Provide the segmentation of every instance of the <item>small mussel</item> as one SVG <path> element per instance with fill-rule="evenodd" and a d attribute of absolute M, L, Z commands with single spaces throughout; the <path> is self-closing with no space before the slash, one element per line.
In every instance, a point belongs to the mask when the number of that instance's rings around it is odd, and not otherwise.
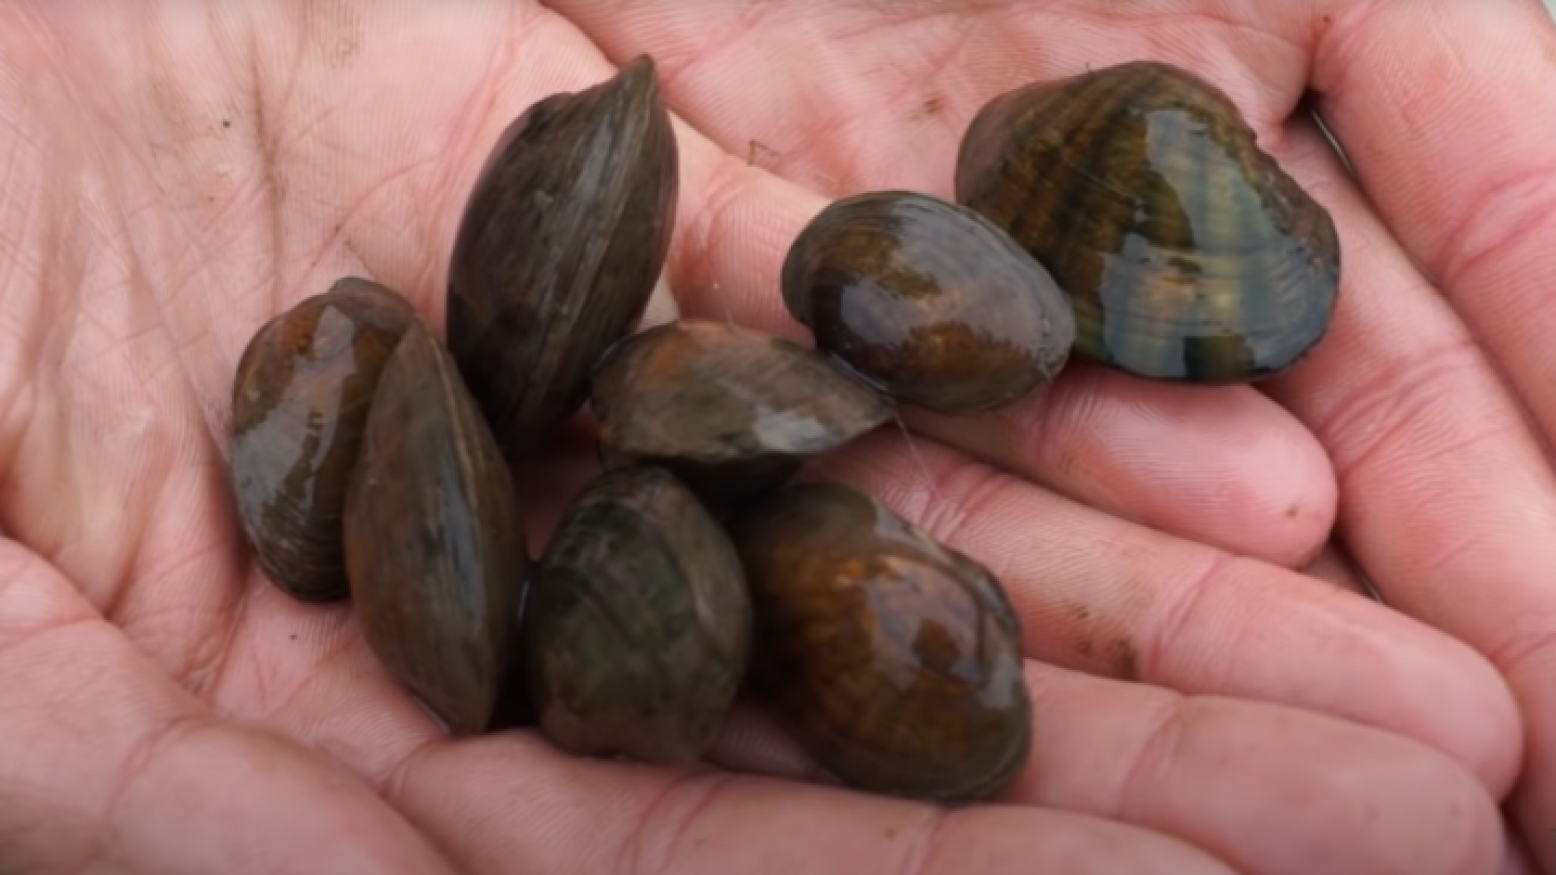
<path fill-rule="evenodd" d="M 597 417 L 602 460 L 608 468 L 642 465 L 668 467 L 704 499 L 722 509 L 771 489 L 790 479 L 807 458 L 836 448 L 888 421 L 894 415 L 888 398 L 833 365 L 823 354 L 783 339 L 718 322 L 684 319 L 654 327 L 621 342 L 604 356 L 594 376 L 590 406 Z"/>
<path fill-rule="evenodd" d="M 344 530 L 346 559 L 352 599 L 364 638 L 390 676 L 422 702 L 455 735 L 475 734 L 488 727 L 513 649 L 517 623 L 517 602 L 527 566 L 525 539 L 512 479 L 495 440 L 447 353 L 420 319 L 415 319 L 386 365 L 369 416 L 347 498 Z"/>
<path fill-rule="evenodd" d="M 1020 626 L 998 580 L 972 559 L 939 544 L 869 496 L 837 483 L 791 484 L 731 521 L 729 528 L 746 575 L 756 616 L 751 672 L 754 690 L 773 704 L 778 717 L 799 744 L 845 783 L 867 791 L 961 805 L 995 796 L 1012 783 L 1027 762 L 1031 742 L 1030 701 L 1023 677 Z"/>
<path fill-rule="evenodd" d="M 543 733 L 561 748 L 580 755 L 623 755 L 641 761 L 686 763 L 698 759 L 712 745 L 743 678 L 749 652 L 752 614 L 739 561 L 723 529 L 675 476 L 655 467 L 606 472 L 584 489 L 559 526 L 537 566 L 527 609 L 524 636 L 531 694 Z"/>
<path fill-rule="evenodd" d="M 1046 384 L 1063 368 L 1076 335 L 1071 304 L 1045 269 L 998 227 L 969 209 L 924 194 L 881 190 L 835 201 L 817 215 L 794 241 L 782 269 L 782 293 L 791 315 L 811 328 L 818 346 L 900 401 L 945 414 L 971 413 L 1005 406 Z"/>
<path fill-rule="evenodd" d="M 237 368 L 232 396 L 233 422 L 229 468 L 239 516 L 259 567 L 279 589 L 302 601 L 321 602 L 345 598 L 349 591 L 342 549 L 342 519 L 350 476 L 382 368 L 415 314 L 406 300 L 388 288 L 358 277 L 346 277 L 267 322 L 250 339 Z"/>
<path fill-rule="evenodd" d="M 1060 80 L 1024 86 L 994 98 L 974 117 L 962 141 L 956 169 L 956 198 L 1001 226 L 1043 264 L 1074 301 L 1078 352 L 1098 362 L 1148 378 L 1206 383 L 1246 382 L 1276 374 L 1301 359 L 1325 335 L 1337 296 L 1341 252 L 1332 218 L 1257 144 L 1255 134 L 1223 91 L 1183 70 L 1157 62 L 1133 62 Z"/>
<path fill-rule="evenodd" d="M 585 91 L 552 95 L 532 105 L 500 136 L 470 195 L 454 242 L 447 293 L 448 347 L 508 458 L 513 461 L 534 451 L 584 400 L 589 372 L 601 353 L 631 330 L 644 313 L 668 252 L 679 185 L 676 141 L 651 58 L 642 55 L 614 77 Z"/>

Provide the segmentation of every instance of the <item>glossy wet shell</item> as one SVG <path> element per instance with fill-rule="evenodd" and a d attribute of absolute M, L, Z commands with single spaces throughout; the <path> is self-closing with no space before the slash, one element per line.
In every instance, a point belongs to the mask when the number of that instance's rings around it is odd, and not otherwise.
<path fill-rule="evenodd" d="M 1149 378 L 1210 383 L 1249 381 L 1272 375 L 1300 360 L 1325 334 L 1336 298 L 1340 257 L 1337 236 L 1329 215 L 1258 146 L 1253 132 L 1223 92 L 1183 70 L 1155 62 L 1136 62 L 1015 90 L 995 98 L 974 118 L 963 140 L 956 172 L 957 199 L 1008 231 L 1047 268 L 1075 302 L 1078 351 L 1094 360 Z"/>
<path fill-rule="evenodd" d="M 738 559 L 724 531 L 678 479 L 660 469 L 638 468 L 604 474 L 588 486 L 559 526 L 538 567 L 526 615 L 525 641 L 532 696 L 543 732 L 561 748 L 583 755 L 625 755 L 641 761 L 689 763 L 702 756 L 713 743 L 744 675 L 750 646 L 751 608 Z"/>
<path fill-rule="evenodd" d="M 591 403 L 598 420 L 602 459 L 609 468 L 634 464 L 667 467 L 705 499 L 720 504 L 742 500 L 784 483 L 807 458 L 842 445 L 888 421 L 893 414 L 887 398 L 841 370 L 819 352 L 782 339 L 718 322 L 682 320 L 654 327 L 622 342 L 603 359 L 594 379 Z"/>
<path fill-rule="evenodd" d="M 899 400 L 949 415 L 988 410 L 1016 401 L 1049 382 L 1063 367 L 1075 338 L 1072 306 L 1047 271 L 1002 231 L 973 211 L 924 194 L 885 190 L 846 198 L 829 205 L 808 224 L 791 247 L 782 270 L 782 290 L 789 312 L 812 329 L 817 345 Z"/>
<path fill-rule="evenodd" d="M 302 601 L 319 602 L 345 598 L 349 591 L 342 549 L 342 522 L 347 488 L 370 405 L 382 368 L 413 316 L 411 305 L 393 291 L 364 279 L 347 277 L 324 293 L 309 297 L 262 326 L 251 339 L 238 364 L 232 397 L 233 425 L 229 470 L 241 523 L 258 565 L 277 587 Z"/>
<path fill-rule="evenodd" d="M 463 215 L 452 254 L 448 292 L 448 346 L 509 459 L 517 459 L 537 448 L 584 400 L 589 372 L 600 355 L 633 327 L 643 313 L 664 264 L 674 223 L 678 183 L 677 146 L 652 63 L 645 55 L 626 66 L 613 78 L 582 92 L 550 96 L 533 105 L 503 133 L 476 182 Z"/>
<path fill-rule="evenodd" d="M 362 634 L 390 676 L 422 702 L 455 736 L 481 732 L 489 723 L 512 650 L 517 621 L 517 599 L 526 568 L 525 542 L 512 481 L 499 449 L 447 354 L 419 319 L 411 325 L 384 370 L 367 425 L 347 501 L 345 544 L 352 599 Z"/>
<path fill-rule="evenodd" d="M 838 484 L 806 483 L 787 486 L 769 500 L 732 520 L 730 530 L 745 571 L 757 619 L 751 673 L 756 689 L 769 700 L 797 742 L 848 785 L 874 792 L 958 804 L 993 797 L 1010 784 L 1026 763 L 1031 742 L 1030 703 L 1023 677 L 1019 623 L 996 579 L 970 558 L 939 545 L 869 496 Z"/>

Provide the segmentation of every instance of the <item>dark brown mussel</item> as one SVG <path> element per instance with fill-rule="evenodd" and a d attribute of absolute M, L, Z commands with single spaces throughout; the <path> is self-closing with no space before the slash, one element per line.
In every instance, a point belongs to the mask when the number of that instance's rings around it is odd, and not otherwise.
<path fill-rule="evenodd" d="M 455 735 L 471 735 L 488 727 L 512 650 L 517 623 L 517 601 L 527 562 L 524 536 L 511 477 L 496 442 L 450 357 L 419 318 L 412 323 L 386 365 L 369 416 L 346 504 L 345 549 L 352 599 L 363 636 L 389 675 L 417 698 Z"/>
<path fill-rule="evenodd" d="M 643 465 L 666 467 L 682 478 L 700 497 L 721 509 L 776 487 L 791 478 L 806 459 L 847 443 L 893 417 L 889 399 L 835 367 L 825 355 L 792 342 L 724 323 L 685 319 L 653 327 L 621 342 L 604 356 L 594 377 L 590 406 L 598 419 L 601 456 L 607 468 Z"/>
<path fill-rule="evenodd" d="M 1340 266 L 1340 247 L 1331 217 L 1261 147 L 1233 102 L 1221 90 L 1184 70 L 1157 62 L 1135 62 L 1016 89 L 993 99 L 975 116 L 963 139 L 956 169 L 956 198 L 1006 230 L 1047 268 L 1075 302 L 1078 352 L 1107 365 L 1149 378 L 1206 383 L 1246 382 L 1273 375 L 1295 363 L 1325 336 L 1336 298 Z"/>
<path fill-rule="evenodd" d="M 641 317 L 663 268 L 674 223 L 678 185 L 677 145 L 651 58 L 642 55 L 605 82 L 580 92 L 552 95 L 534 104 L 504 131 L 474 185 L 454 242 L 447 295 L 448 347 L 508 457 L 513 461 L 536 449 L 584 401 L 590 368 L 610 345 L 627 334 Z"/>
<path fill-rule="evenodd" d="M 643 761 L 685 763 L 698 759 L 712 745 L 744 675 L 750 645 L 751 608 L 739 562 L 725 532 L 683 484 L 662 469 L 638 468 L 605 473 L 588 485 L 564 517 L 538 564 L 526 612 L 524 639 L 531 694 L 543 733 L 561 748 L 580 755 L 620 755 Z"/>
<path fill-rule="evenodd" d="M 1023 680 L 1020 624 L 998 581 L 976 561 L 938 543 L 866 494 L 836 483 L 794 483 L 730 521 L 730 530 L 745 572 L 756 618 L 751 670 L 754 691 L 768 699 L 796 742 L 846 784 L 869 791 L 956 805 L 990 798 L 1008 787 L 1026 764 L 1031 743 L 1030 700 Z"/>
<path fill-rule="evenodd" d="M 381 370 L 414 315 L 411 306 L 391 289 L 364 279 L 348 276 L 265 323 L 251 338 L 237 367 L 232 396 L 232 437 L 229 470 L 241 522 L 260 568 L 278 588 L 303 601 L 320 602 L 347 597 L 348 589 L 342 546 L 342 520 L 348 483 Z"/>
<path fill-rule="evenodd" d="M 878 191 L 847 197 L 826 207 L 804 229 L 790 248 L 782 270 L 782 295 L 791 314 L 811 329 L 817 346 L 900 401 L 949 415 L 1001 408 L 1046 384 L 1063 368 L 1076 335 L 1071 304 L 1046 270 L 999 228 L 970 209 L 927 195 L 903 191 Z"/>

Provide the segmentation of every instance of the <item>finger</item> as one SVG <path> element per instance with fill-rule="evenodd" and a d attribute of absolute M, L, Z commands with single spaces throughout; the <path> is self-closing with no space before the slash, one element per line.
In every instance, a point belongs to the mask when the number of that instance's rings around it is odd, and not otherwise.
<path fill-rule="evenodd" d="M 1026 672 L 1035 717 L 1031 759 L 1002 801 L 1073 811 L 1121 821 L 1183 839 L 1250 875 L 1294 873 L 1361 873 L 1490 872 L 1503 852 L 1504 826 L 1494 800 L 1469 774 L 1434 750 L 1370 728 L 1306 712 L 1237 699 L 1183 696 L 1160 688 L 1100 679 L 1030 662 Z M 731 715 L 720 748 L 741 747 L 763 773 L 815 781 L 818 768 L 759 710 L 747 707 Z M 1390 812 L 1386 819 L 1368 812 Z"/>
<path fill-rule="evenodd" d="M 1556 139 L 1556 27 L 1537 1 L 1497 3 L 1384 3 L 1367 14 L 1338 14 L 1315 58 L 1313 87 L 1321 93 L 1320 111 L 1346 150 L 1368 198 L 1387 225 L 1508 374 L 1548 436 L 1556 436 L 1556 392 L 1550 391 L 1549 376 L 1556 368 L 1556 349 L 1548 341 L 1556 327 L 1556 300 L 1550 293 L 1556 266 L 1556 154 L 1549 145 Z"/>
<path fill-rule="evenodd" d="M 1389 604 L 1470 643 L 1498 665 L 1521 704 L 1525 730 L 1526 775 L 1518 790 L 1515 809 L 1528 834 L 1541 835 L 1556 819 L 1556 606 L 1548 584 L 1556 553 L 1549 531 L 1556 520 L 1556 482 L 1519 409 L 1466 329 L 1367 207 L 1313 127 L 1299 125 L 1288 138 L 1289 167 L 1329 205 L 1348 251 L 1339 304 L 1329 335 L 1306 364 L 1270 387 L 1328 445 L 1346 494 L 1341 523 L 1343 537 Z M 1556 867 L 1556 849 L 1541 841 L 1532 850 Z"/>
<path fill-rule="evenodd" d="M 1499 795 L 1510 785 L 1518 763 L 1517 713 L 1500 677 L 1484 659 L 1462 643 L 1353 593 L 1319 585 L 1294 572 L 1217 551 L 1098 513 L 924 441 L 913 451 L 897 435 L 878 433 L 830 455 L 816 467 L 821 476 L 846 481 L 881 499 L 938 539 L 985 563 L 1009 591 L 1022 623 L 1027 655 L 1050 664 L 1197 693 L 1247 698 L 1304 708 L 1397 732 L 1446 751 Z"/>
<path fill-rule="evenodd" d="M 922 805 L 813 786 L 717 772 L 684 772 L 565 757 L 527 734 L 510 734 L 463 743 L 431 745 L 398 771 L 385 793 L 416 824 L 440 839 L 450 856 L 471 875 L 506 875 L 512 873 L 660 872 L 759 875 L 802 871 L 819 875 L 904 872 L 917 875 L 1118 873 L 1227 874 L 1233 870 L 1189 845 L 1143 830 L 1077 814 L 1018 807 L 988 806 L 948 812 Z"/>
<path fill-rule="evenodd" d="M 1332 473 L 1322 449 L 1290 415 L 1247 388 L 1212 389 L 1144 384 L 1076 364 L 1060 377 L 1052 392 L 1027 399 L 1001 414 L 976 418 L 914 416 L 915 427 L 1098 508 L 1234 552 L 1285 565 L 1305 564 L 1329 535 L 1336 500 Z M 794 237 L 825 201 L 733 159 L 691 134 L 681 149 L 689 190 L 702 193 L 686 206 L 669 270 L 682 313 L 702 318 L 729 319 L 751 327 L 800 338 L 806 335 L 784 311 L 778 287 L 779 266 Z"/>
<path fill-rule="evenodd" d="M 998 464 L 1092 506 L 1139 523 L 1289 568 L 1310 562 L 1332 529 L 1337 493 L 1327 457 L 1305 428 L 1257 392 L 1239 389 L 1206 391 L 1165 387 L 1073 359 L 1045 394 L 995 413 L 973 416 L 944 416 L 922 411 L 904 411 L 912 430 Z"/>
<path fill-rule="evenodd" d="M 442 873 L 450 871 L 419 835 L 356 778 L 271 733 L 224 724 L 159 672 L 45 564 L 14 543 L 0 542 L 0 779 L 0 871 L 44 874 L 95 871 L 175 873 L 311 871 L 350 873 Z"/>
<path fill-rule="evenodd" d="M 1490 871 L 1503 852 L 1500 814 L 1492 798 L 1472 776 L 1437 751 L 1381 731 L 1290 709 L 1230 699 L 1186 698 L 1159 688 L 1104 680 L 1029 662 L 1026 672 L 1035 715 L 1031 757 L 1014 786 L 998 801 L 1042 808 L 1019 827 L 1046 836 L 1050 809 L 1119 821 L 1199 847 L 1246 875 L 1479 873 Z M 497 871 L 495 860 L 520 859 L 540 871 L 662 871 L 769 871 L 737 867 L 726 848 L 704 849 L 709 834 L 757 859 L 768 842 L 786 841 L 785 858 L 767 865 L 816 872 L 822 860 L 835 861 L 839 871 L 893 871 L 904 862 L 895 843 L 877 847 L 873 839 L 887 813 L 912 811 L 878 798 L 814 794 L 797 785 L 754 782 L 748 777 L 614 766 L 562 756 L 527 732 L 503 734 L 509 745 L 453 743 L 417 733 L 375 744 L 364 771 L 471 872 Z M 817 779 L 816 766 L 755 707 L 735 711 L 719 744 L 801 781 Z M 569 833 L 589 822 L 622 824 L 624 833 L 598 832 L 592 842 L 576 842 Z M 938 854 L 948 872 L 972 863 L 955 848 Z M 986 842 L 982 827 L 971 827 L 965 842 Z M 338 722 L 327 733 L 355 732 L 358 727 Z M 1049 872 L 1039 857 L 1028 871 Z"/>
<path fill-rule="evenodd" d="M 1303 875 L 1314 872 L 1372 875 L 1491 871 L 1503 852 L 1502 824 L 1494 799 L 1469 774 L 1436 751 L 1368 727 L 1287 708 L 1219 697 L 1185 697 L 1159 688 L 1102 680 L 1033 664 L 1028 669 L 1035 719 L 1032 757 L 1010 800 L 1113 818 L 1178 837 L 1253 875 Z"/>

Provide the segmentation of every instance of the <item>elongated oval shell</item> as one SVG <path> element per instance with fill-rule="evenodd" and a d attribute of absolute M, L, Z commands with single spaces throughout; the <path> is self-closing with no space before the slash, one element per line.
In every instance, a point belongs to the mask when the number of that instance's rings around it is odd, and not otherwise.
<path fill-rule="evenodd" d="M 552 95 L 531 106 L 502 134 L 472 190 L 454 244 L 447 295 L 448 346 L 510 461 L 529 454 L 584 401 L 590 371 L 600 354 L 632 328 L 645 310 L 665 260 L 674 223 L 678 185 L 678 149 L 651 58 L 642 55 L 614 77 L 582 92 Z"/>
<path fill-rule="evenodd" d="M 591 406 L 598 420 L 602 459 L 611 469 L 635 464 L 664 467 L 674 472 L 702 497 L 720 507 L 771 489 L 789 479 L 807 458 L 831 450 L 881 425 L 893 415 L 886 398 L 838 369 L 822 354 L 789 341 L 723 323 L 684 319 L 652 328 L 621 342 L 604 357 L 593 379 Z"/>
<path fill-rule="evenodd" d="M 977 114 L 964 136 L 956 170 L 957 199 L 1005 229 L 1046 267 L 1075 301 L 1079 352 L 1097 361 L 1149 378 L 1210 383 L 1250 381 L 1277 373 L 1296 362 L 1325 335 L 1337 294 L 1341 250 L 1331 218 L 1258 144 L 1254 134 L 1225 93 L 1182 69 L 1155 62 L 1135 62 L 1013 90 L 993 99 Z"/>
<path fill-rule="evenodd" d="M 1020 624 L 996 578 L 973 560 L 936 542 L 869 496 L 836 483 L 805 483 L 786 486 L 768 500 L 737 516 L 728 526 L 745 570 L 756 617 L 751 674 L 756 690 L 771 701 L 780 720 L 801 746 L 848 785 L 869 791 L 957 804 L 988 798 L 1007 788 L 1026 764 L 1031 744 L 1030 701 L 1023 678 Z"/>
<path fill-rule="evenodd" d="M 851 196 L 830 204 L 807 225 L 790 248 L 782 270 L 782 294 L 792 316 L 812 329 L 817 346 L 900 401 L 948 414 L 984 411 L 1008 405 L 1048 383 L 1063 368 L 1076 335 L 1071 304 L 1046 270 L 1001 230 L 975 212 L 931 196 L 905 191 L 880 191 Z"/>
<path fill-rule="evenodd" d="M 475 734 L 488 727 L 514 643 L 518 597 L 528 558 L 513 482 L 496 443 L 451 360 L 420 318 L 411 324 L 385 368 L 370 414 L 347 498 L 344 540 L 352 600 L 363 636 L 389 675 L 421 701 L 455 736 Z"/>
<path fill-rule="evenodd" d="M 712 745 L 743 678 L 749 651 L 751 608 L 738 558 L 723 529 L 677 479 L 661 469 L 639 468 L 605 473 L 586 487 L 558 527 L 538 565 L 527 611 L 524 637 L 531 692 L 544 734 L 565 750 L 584 755 L 622 755 L 645 761 L 688 763 L 700 758 Z"/>
<path fill-rule="evenodd" d="M 414 314 L 410 304 L 390 289 L 362 278 L 346 277 L 267 322 L 253 335 L 237 366 L 232 397 L 232 435 L 229 472 L 243 529 L 259 567 L 278 588 L 302 601 L 319 602 L 344 599 L 349 591 L 342 545 L 342 521 L 348 485 L 373 395 L 384 365 Z"/>

